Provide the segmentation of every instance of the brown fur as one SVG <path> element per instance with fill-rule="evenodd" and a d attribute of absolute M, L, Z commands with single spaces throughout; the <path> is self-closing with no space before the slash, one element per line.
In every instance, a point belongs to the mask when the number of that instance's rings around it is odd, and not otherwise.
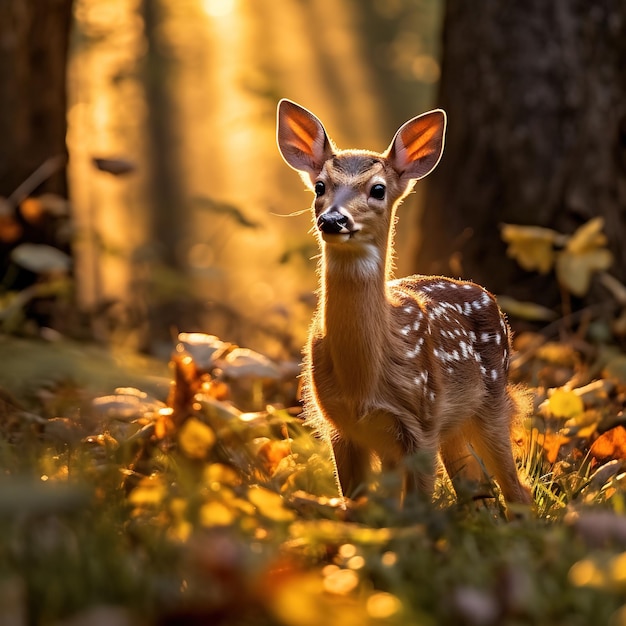
<path fill-rule="evenodd" d="M 411 472 L 405 483 L 430 495 L 433 489 L 436 459 L 438 452 L 455 486 L 465 480 L 479 484 L 485 476 L 477 455 L 497 481 L 507 502 L 530 504 L 530 491 L 520 482 L 512 455 L 510 427 L 518 409 L 507 377 L 510 349 L 510 331 L 492 295 L 476 284 L 441 277 L 417 276 L 390 281 L 395 209 L 416 180 L 428 174 L 436 165 L 443 149 L 445 113 L 433 111 L 407 122 L 397 133 L 388 150 L 382 154 L 365 151 L 337 151 L 316 116 L 284 99 L 278 107 L 278 143 L 285 160 L 302 174 L 309 187 L 323 182 L 324 191 L 315 198 L 314 211 L 321 250 L 319 307 L 313 321 L 305 357 L 305 409 L 309 420 L 331 441 L 340 489 L 348 496 L 354 495 L 366 482 L 375 457 L 386 467 L 401 467 L 406 458 L 418 451 L 431 457 L 431 469 Z M 319 221 L 332 212 L 345 216 L 347 222 L 340 233 L 322 233 Z M 377 184 L 386 186 L 385 198 L 377 199 L 371 190 Z"/>

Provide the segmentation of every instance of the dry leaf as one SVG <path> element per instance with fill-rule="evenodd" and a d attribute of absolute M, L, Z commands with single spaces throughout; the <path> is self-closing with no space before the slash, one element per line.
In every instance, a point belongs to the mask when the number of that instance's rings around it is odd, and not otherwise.
<path fill-rule="evenodd" d="M 285 508 L 283 498 L 278 494 L 265 488 L 258 486 L 251 486 L 248 491 L 248 498 L 253 505 L 255 505 L 260 514 L 269 519 L 279 522 L 292 521 L 295 517 L 293 512 Z"/>
<path fill-rule="evenodd" d="M 216 441 L 216 436 L 211 428 L 196 418 L 192 417 L 185 421 L 180 429 L 178 437 L 178 442 L 181 449 L 186 456 L 192 459 L 205 459 L 213 447 Z"/>
<path fill-rule="evenodd" d="M 94 157 L 92 161 L 96 168 L 102 171 L 107 172 L 115 176 L 127 174 L 133 172 L 137 167 L 135 163 L 127 159 L 119 158 L 102 158 Z"/>
<path fill-rule="evenodd" d="M 566 250 L 574 254 L 582 254 L 590 249 L 602 247 L 606 245 L 607 241 L 605 236 L 602 232 L 604 225 L 604 219 L 601 217 L 595 217 L 579 227 L 569 239 L 566 245 Z"/>
<path fill-rule="evenodd" d="M 571 439 L 561 433 L 550 433 L 552 432 L 540 433 L 533 428 L 533 437 L 536 441 L 538 445 L 544 449 L 548 462 L 552 464 L 556 462 L 561 447 L 571 442 Z"/>
<path fill-rule="evenodd" d="M 554 245 L 561 237 L 559 233 L 553 230 L 541 227 L 504 224 L 501 233 L 502 239 L 509 244 L 507 251 L 508 256 L 515 259 L 523 269 L 530 271 L 535 270 L 545 274 L 553 267 L 555 258 Z"/>
<path fill-rule="evenodd" d="M 199 514 L 200 523 L 204 526 L 208 527 L 221 526 L 229 526 L 235 521 L 236 517 L 235 512 L 229 507 L 222 503 L 217 501 L 205 503 L 200 509 Z"/>
<path fill-rule="evenodd" d="M 618 459 L 626 459 L 626 429 L 622 426 L 617 426 L 600 435 L 592 445 L 590 449 L 590 455 L 600 461 Z"/>
<path fill-rule="evenodd" d="M 247 378 L 266 380 L 276 380 L 280 379 L 282 375 L 277 365 L 262 354 L 246 348 L 235 348 L 223 358 L 216 363 L 222 371 L 225 377 L 232 380 Z"/>
<path fill-rule="evenodd" d="M 581 252 L 562 251 L 557 257 L 556 266 L 556 271 L 557 277 L 561 285 L 571 293 L 576 296 L 582 297 L 586 294 L 589 288 L 592 276 L 594 272 L 608 269 L 613 264 L 613 255 L 607 248 L 592 248 Z"/>
<path fill-rule="evenodd" d="M 498 295 L 497 300 L 501 308 L 509 315 L 521 319 L 531 321 L 549 321 L 553 320 L 558 316 L 556 312 L 545 307 L 532 302 L 522 301 L 517 300 L 508 296 Z"/>
<path fill-rule="evenodd" d="M 574 391 L 562 389 L 556 389 L 547 401 L 547 408 L 554 417 L 567 419 L 572 418 L 584 412 L 584 405 L 582 399 Z"/>
<path fill-rule="evenodd" d="M 159 505 L 164 499 L 166 494 L 166 490 L 160 477 L 155 475 L 143 478 L 131 492 L 128 497 L 130 504 L 139 507 L 149 507 Z"/>

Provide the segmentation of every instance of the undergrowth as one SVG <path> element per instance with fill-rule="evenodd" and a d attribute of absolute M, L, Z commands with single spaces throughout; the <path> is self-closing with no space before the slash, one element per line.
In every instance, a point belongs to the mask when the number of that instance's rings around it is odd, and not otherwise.
<path fill-rule="evenodd" d="M 457 498 L 445 476 L 439 478 L 434 503 L 409 496 L 401 507 L 397 495 L 399 480 L 394 474 L 381 475 L 362 498 L 343 507 L 336 495 L 327 449 L 306 428 L 291 403 L 295 383 L 270 374 L 274 365 L 256 354 L 202 335 L 184 336 L 172 360 L 172 387 L 166 400 L 133 388 L 121 388 L 111 395 L 77 401 L 51 404 L 67 414 L 47 413 L 6 395 L 2 403 L 0 454 L 0 622 L 14 624 L 152 624 L 200 624 L 314 626 L 321 624 L 619 624 L 626 623 L 626 527 L 624 492 L 626 444 L 622 423 L 626 384 L 619 373 L 621 354 L 602 355 L 603 368 L 583 366 L 577 350 L 545 342 L 513 370 L 517 380 L 533 379 L 534 408 L 525 425 L 520 468 L 535 496 L 535 511 L 520 510 L 517 520 L 506 523 L 496 486 L 490 499 Z M 72 381 L 64 380 L 45 395 L 49 407 L 56 388 L 67 396 Z M 592 379 L 584 372 L 604 372 Z"/>

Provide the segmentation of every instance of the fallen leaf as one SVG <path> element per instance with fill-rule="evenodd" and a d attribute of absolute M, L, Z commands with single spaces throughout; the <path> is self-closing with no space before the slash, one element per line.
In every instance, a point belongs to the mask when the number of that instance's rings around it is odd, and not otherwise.
<path fill-rule="evenodd" d="M 178 338 L 178 343 L 175 349 L 177 353 L 186 353 L 190 355 L 194 362 L 197 368 L 203 371 L 209 371 L 214 365 L 215 358 L 224 355 L 233 345 L 222 341 L 216 336 L 203 333 L 179 333 Z"/>
<path fill-rule="evenodd" d="M 180 448 L 188 458 L 201 460 L 206 458 L 216 442 L 216 436 L 211 428 L 196 418 L 192 417 L 185 421 L 180 429 L 178 437 L 178 441 Z"/>
<path fill-rule="evenodd" d="M 199 520 L 202 525 L 207 527 L 222 526 L 229 526 L 236 520 L 236 515 L 234 511 L 223 503 L 216 501 L 203 504 L 199 512 Z"/>
<path fill-rule="evenodd" d="M 243 378 L 249 378 L 265 380 L 276 380 L 280 379 L 282 375 L 280 370 L 276 364 L 262 354 L 246 348 L 235 348 L 216 363 L 222 371 L 226 378 L 235 380 Z"/>
<path fill-rule="evenodd" d="M 164 499 L 166 494 L 166 490 L 161 478 L 156 475 L 143 478 L 133 490 L 129 494 L 128 499 L 129 503 L 137 507 L 153 507 L 159 505 Z"/>
<path fill-rule="evenodd" d="M 284 500 L 280 495 L 263 487 L 257 486 L 251 486 L 248 491 L 248 498 L 253 505 L 255 505 L 261 515 L 277 522 L 281 522 L 292 521 L 295 516 L 293 511 L 289 510 L 284 507 Z"/>
<path fill-rule="evenodd" d="M 618 426 L 607 431 L 601 435 L 595 440 L 590 449 L 590 455 L 600 461 L 616 459 L 626 459 L 626 429 L 622 426 Z"/>

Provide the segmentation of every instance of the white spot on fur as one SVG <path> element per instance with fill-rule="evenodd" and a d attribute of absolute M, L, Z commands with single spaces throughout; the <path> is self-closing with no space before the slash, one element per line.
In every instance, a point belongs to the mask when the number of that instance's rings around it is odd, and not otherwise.
<path fill-rule="evenodd" d="M 414 358 L 420 353 L 422 346 L 424 342 L 424 338 L 420 337 L 417 342 L 414 349 L 406 352 L 408 358 Z"/>
<path fill-rule="evenodd" d="M 497 345 L 500 345 L 501 343 L 502 338 L 500 334 L 496 334 L 495 337 L 495 341 Z"/>
<path fill-rule="evenodd" d="M 406 336 L 408 335 L 411 329 L 411 327 L 410 325 L 406 325 L 401 329 L 401 333 Z"/>
<path fill-rule="evenodd" d="M 491 372 L 491 378 L 493 381 L 497 380 L 498 376 L 498 373 L 496 369 L 492 369 Z"/>
<path fill-rule="evenodd" d="M 466 359 L 468 358 L 467 345 L 464 341 L 460 341 L 459 345 L 461 352 L 463 358 Z"/>
<path fill-rule="evenodd" d="M 487 342 L 491 341 L 491 336 L 489 333 L 483 332 L 480 337 L 481 342 Z"/>
<path fill-rule="evenodd" d="M 412 306 L 407 306 L 402 310 L 407 313 L 412 313 L 414 309 L 413 308 Z"/>
<path fill-rule="evenodd" d="M 414 381 L 417 386 L 420 387 L 427 384 L 428 378 L 428 372 L 424 371 L 421 371 L 414 379 Z"/>

